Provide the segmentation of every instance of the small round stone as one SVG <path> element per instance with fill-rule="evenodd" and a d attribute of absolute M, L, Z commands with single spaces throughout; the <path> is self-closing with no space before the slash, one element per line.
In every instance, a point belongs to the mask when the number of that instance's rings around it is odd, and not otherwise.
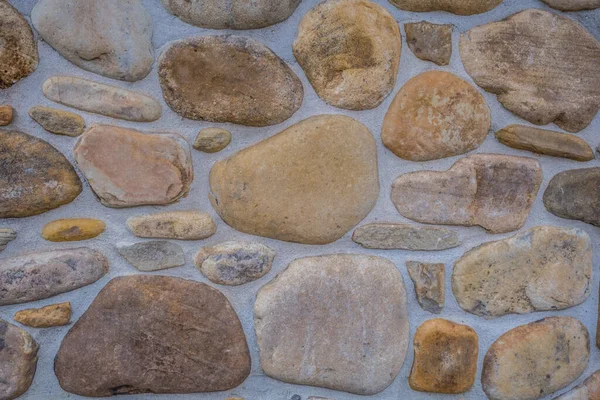
<path fill-rule="evenodd" d="M 193 145 L 194 149 L 208 153 L 213 153 L 221 151 L 231 143 L 231 133 L 225 129 L 217 128 L 206 128 L 199 132 Z"/>

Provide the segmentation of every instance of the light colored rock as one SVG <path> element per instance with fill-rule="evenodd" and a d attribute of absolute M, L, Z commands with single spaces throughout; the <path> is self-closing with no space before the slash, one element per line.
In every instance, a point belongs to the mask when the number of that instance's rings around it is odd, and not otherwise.
<path fill-rule="evenodd" d="M 413 281 L 418 302 L 423 309 L 429 312 L 437 314 L 441 313 L 445 303 L 445 265 L 440 263 L 434 264 L 423 263 L 414 261 L 407 261 L 406 264 L 411 280 Z"/>
<path fill-rule="evenodd" d="M 84 131 L 85 127 L 85 122 L 82 117 L 76 114 L 67 111 L 37 105 L 33 107 L 29 110 L 29 116 L 33 119 L 46 130 L 52 133 L 74 137 L 81 135 Z"/>
<path fill-rule="evenodd" d="M 0 105 L 0 126 L 7 126 L 13 121 L 14 111 L 11 105 Z"/>
<path fill-rule="evenodd" d="M 171 109 L 186 118 L 214 122 L 227 122 L 258 127 L 278 124 L 290 118 L 301 106 L 303 99 L 303 86 L 299 79 L 286 63 L 262 43 L 252 38 L 240 36 L 200 36 L 169 42 L 159 58 L 158 72 L 164 99 Z"/>
<path fill-rule="evenodd" d="M 568 392 L 562 395 L 553 399 L 555 400 L 596 400 L 600 399 L 600 369 L 591 375 L 583 382 Z"/>
<path fill-rule="evenodd" d="M 181 266 L 185 264 L 185 256 L 182 247 L 178 244 L 167 241 L 158 241 L 153 241 L 141 242 L 130 245 L 121 245 L 117 246 L 117 251 L 132 265 L 137 269 L 144 272 L 149 272 L 171 268 Z"/>
<path fill-rule="evenodd" d="M 482 95 L 469 83 L 448 72 L 438 71 L 429 71 L 411 79 L 396 95 L 384 119 L 382 130 L 382 140 L 385 146 L 399 157 L 413 161 L 427 161 L 459 155 L 478 148 L 485 139 L 491 126 L 491 112 Z"/>
<path fill-rule="evenodd" d="M 46 80 L 42 86 L 43 94 L 52 101 L 81 110 L 123 120 L 142 122 L 150 122 L 160 119 L 162 112 L 162 107 L 154 98 L 140 93 L 76 77 L 60 76 L 54 76 Z"/>
<path fill-rule="evenodd" d="M 442 172 L 420 171 L 402 175 L 393 183 L 391 198 L 400 214 L 407 218 L 423 223 L 473 226 L 478 225 L 493 233 L 503 233 L 516 230 L 523 226 L 542 182 L 542 171 L 539 163 L 536 159 L 492 154 L 477 154 L 459 160 L 447 171 Z"/>
<path fill-rule="evenodd" d="M 8 243 L 15 239 L 16 239 L 17 235 L 15 231 L 9 228 L 0 228 L 0 251 L 4 250 L 7 247 Z"/>
<path fill-rule="evenodd" d="M 154 59 L 152 40 L 152 18 L 139 0 L 105 0 L 101 1 L 75 0 L 39 0 L 31 12 L 32 23 L 42 38 L 64 57 L 79 67 L 110 78 L 128 81 L 137 81 L 147 76 L 151 69 Z"/>
<path fill-rule="evenodd" d="M 45 225 L 42 231 L 42 237 L 47 240 L 55 242 L 74 241 L 79 241 L 94 238 L 101 234 L 105 230 L 106 226 L 104 222 L 96 219 L 78 218 L 72 219 L 62 219 L 53 221 Z"/>
<path fill-rule="evenodd" d="M 0 319 L 0 342 L 2 345 L 0 351 L 0 392 L 2 395 L 2 399 L 9 400 L 16 399 L 28 390 L 33 380 L 35 373 L 38 359 L 37 354 L 39 346 L 29 333 L 11 324 L 4 320 Z"/>
<path fill-rule="evenodd" d="M 402 10 L 419 12 L 440 11 L 444 11 L 460 15 L 471 15 L 483 13 L 491 10 L 499 5 L 504 0 L 390 0 L 391 3 Z"/>
<path fill-rule="evenodd" d="M 386 9 L 375 3 L 367 0 L 327 0 L 314 7 L 304 16 L 298 28 L 298 33 L 293 45 L 293 53 L 316 92 L 325 102 L 339 108 L 358 110 L 372 109 L 380 105 L 393 89 L 396 81 L 402 46 L 401 34 L 396 20 Z"/>
<path fill-rule="evenodd" d="M 444 66 L 450 63 L 452 52 L 452 39 L 453 25 L 449 24 L 440 25 L 427 22 L 428 21 L 422 21 L 417 23 L 408 23 L 404 24 L 407 44 L 416 57 L 423 60 L 433 62 L 440 66 Z"/>
<path fill-rule="evenodd" d="M 7 1 L 0 1 L 0 40 L 2 51 L 0 51 L 0 89 L 5 89 L 10 87 L 20 80 L 31 74 L 37 67 L 39 60 L 37 48 L 37 44 L 32 31 L 28 23 L 22 15 Z"/>
<path fill-rule="evenodd" d="M 459 246 L 461 243 L 457 232 L 444 228 L 391 223 L 370 223 L 359 227 L 353 232 L 352 240 L 357 243 L 366 248 L 372 249 L 395 250 L 434 251 L 449 249 Z"/>
<path fill-rule="evenodd" d="M 541 0 L 545 3 L 551 7 L 563 11 L 572 11 L 591 10 L 596 8 L 600 8 L 600 0 Z"/>
<path fill-rule="evenodd" d="M 55 304 L 36 309 L 30 309 L 18 311 L 14 316 L 14 320 L 24 325 L 36 328 L 46 328 L 56 326 L 61 326 L 69 324 L 72 312 L 70 302 L 64 302 L 66 303 Z"/>
<path fill-rule="evenodd" d="M 482 388 L 490 400 L 534 400 L 550 394 L 566 386 L 578 378 L 585 370 L 590 356 L 589 335 L 585 326 L 575 318 L 561 316 L 548 318 L 514 328 L 503 335 L 492 344 L 484 358 L 482 376 Z"/>
<path fill-rule="evenodd" d="M 199 132 L 195 140 L 193 147 L 197 150 L 209 153 L 219 152 L 229 145 L 231 141 L 231 133 L 225 129 L 217 128 L 206 128 Z"/>
<path fill-rule="evenodd" d="M 477 84 L 486 90 L 498 95 L 498 99 L 507 109 L 534 124 L 545 125 L 553 122 L 566 131 L 577 132 L 588 126 L 600 108 L 600 80 L 596 79 L 600 72 L 600 43 L 583 26 L 571 19 L 542 10 L 530 9 L 514 15 L 505 20 L 477 27 L 461 35 L 459 49 L 465 69 Z"/>
<path fill-rule="evenodd" d="M 188 240 L 199 240 L 207 238 L 213 235 L 216 231 L 216 225 L 208 213 L 191 210 L 185 210 L 183 211 L 171 211 L 130 217 L 127 221 L 127 225 L 129 229 L 135 236 L 145 238 L 158 238 Z"/>
<path fill-rule="evenodd" d="M 292 262 L 285 271 L 259 291 L 254 309 L 256 333 L 260 352 L 261 366 L 265 374 L 273 378 L 290 383 L 324 387 L 364 395 L 376 394 L 390 385 L 398 373 L 405 359 L 409 337 L 409 324 L 406 306 L 407 300 L 402 277 L 393 263 L 380 257 L 342 254 L 298 259 Z"/>
<path fill-rule="evenodd" d="M 288 241 L 309 244 L 323 244 L 330 243 L 340 238 L 362 220 L 373 208 L 378 197 L 379 189 L 376 146 L 372 135 L 366 127 L 354 119 L 338 115 L 322 115 L 310 118 L 294 125 L 284 131 L 215 164 L 210 174 L 210 197 L 212 205 L 227 224 L 242 232 Z"/>
<path fill-rule="evenodd" d="M 193 168 L 189 146 L 182 136 L 172 133 L 143 133 L 136 130 L 107 125 L 94 125 L 79 138 L 74 149 L 76 163 L 85 176 L 94 192 L 100 199 L 103 205 L 110 207 L 128 207 L 144 205 L 165 205 L 176 201 L 188 193 L 193 177 Z"/>

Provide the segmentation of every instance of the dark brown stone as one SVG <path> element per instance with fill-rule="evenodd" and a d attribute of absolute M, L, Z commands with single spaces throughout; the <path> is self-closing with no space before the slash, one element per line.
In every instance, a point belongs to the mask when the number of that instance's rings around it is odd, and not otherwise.
<path fill-rule="evenodd" d="M 13 7 L 6 1 L 0 1 L 0 89 L 4 89 L 11 86 L 21 79 L 32 73 L 37 67 L 39 59 L 37 49 L 37 45 L 30 27 L 24 17 Z"/>
<path fill-rule="evenodd" d="M 37 358 L 38 345 L 27 332 L 9 323 L 4 320 L 0 319 L 0 398 L 3 400 L 10 400 L 18 397 L 27 391 L 31 384 L 35 374 L 38 357 Z"/>

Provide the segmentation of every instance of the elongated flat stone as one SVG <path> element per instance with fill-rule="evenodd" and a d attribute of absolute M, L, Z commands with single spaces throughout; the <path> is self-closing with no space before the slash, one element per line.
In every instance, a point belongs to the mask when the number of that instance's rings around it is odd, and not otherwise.
<path fill-rule="evenodd" d="M 391 223 L 373 223 L 360 226 L 353 232 L 352 240 L 365 248 L 390 250 L 438 251 L 453 248 L 459 246 L 461 242 L 457 232 L 449 229 L 444 228 Z"/>
<path fill-rule="evenodd" d="M 53 221 L 45 225 L 42 231 L 42 237 L 47 240 L 55 242 L 78 241 L 90 239 L 98 236 L 105 230 L 106 226 L 103 221 L 95 219 L 77 218 L 71 219 L 62 219 Z"/>
<path fill-rule="evenodd" d="M 422 308 L 427 311 L 437 314 L 441 313 L 445 303 L 445 268 L 444 264 L 438 263 L 435 264 L 412 261 L 407 261 L 406 264 L 410 277 L 414 284 L 417 300 Z"/>
<path fill-rule="evenodd" d="M 181 266 L 185 264 L 185 256 L 182 247 L 178 244 L 166 241 L 157 241 L 159 240 L 136 243 L 131 245 L 121 245 L 117 246 L 118 252 L 132 265 L 137 269 L 144 272 L 148 272 L 171 268 Z"/>
<path fill-rule="evenodd" d="M 213 235 L 216 231 L 216 226 L 210 215 L 207 213 L 191 210 L 185 210 L 181 211 L 171 211 L 131 217 L 127 220 L 127 225 L 129 229 L 135 236 L 145 238 L 160 238 L 186 240 L 199 240 L 207 238 Z"/>
<path fill-rule="evenodd" d="M 600 398 L 600 369 L 591 375 L 582 383 L 566 393 L 560 396 L 554 398 L 554 400 L 596 400 Z"/>
<path fill-rule="evenodd" d="M 472 15 L 486 12 L 498 6 L 504 0 L 390 0 L 391 3 L 397 7 L 403 10 L 420 12 L 439 11 L 444 11 L 460 15 Z"/>
<path fill-rule="evenodd" d="M 15 239 L 16 239 L 17 235 L 15 231 L 9 228 L 0 228 L 0 251 L 4 250 L 7 247 L 8 243 Z"/>
<path fill-rule="evenodd" d="M 24 325 L 36 328 L 47 328 L 57 326 L 61 326 L 69 324 L 72 311 L 70 302 L 64 302 L 66 303 L 55 304 L 36 309 L 32 309 L 22 310 L 15 313 L 14 320 Z"/>
<path fill-rule="evenodd" d="M 418 23 L 406 23 L 404 26 L 406 34 L 406 40 L 409 47 L 416 57 L 420 59 L 433 62 L 438 65 L 442 66 L 450 64 L 452 52 L 452 39 L 453 25 L 448 24 L 440 25 L 422 21 Z"/>
<path fill-rule="evenodd" d="M 76 114 L 66 111 L 37 105 L 33 107 L 29 110 L 29 115 L 46 130 L 52 133 L 74 137 L 78 136 L 84 132 L 85 126 L 85 122 L 82 117 Z"/>
<path fill-rule="evenodd" d="M 2 49 L 0 53 L 0 89 L 5 89 L 31 74 L 37 68 L 39 60 L 36 41 L 31 28 L 23 16 L 7 1 L 0 1 L 0 41 Z"/>
<path fill-rule="evenodd" d="M 545 3 L 551 7 L 563 11 L 572 11 L 591 10 L 596 8 L 600 8 L 600 0 L 541 0 Z"/>
<path fill-rule="evenodd" d="M 18 398 L 28 390 L 33 380 L 35 373 L 38 359 L 37 354 L 39 346 L 29 333 L 13 325 L 0 318 L 0 392 L 3 399 L 10 400 Z"/>

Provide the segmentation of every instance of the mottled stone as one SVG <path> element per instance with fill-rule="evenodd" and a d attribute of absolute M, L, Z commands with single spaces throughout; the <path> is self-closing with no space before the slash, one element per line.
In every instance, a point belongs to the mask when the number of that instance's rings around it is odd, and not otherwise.
<path fill-rule="evenodd" d="M 159 77 L 164 99 L 171 109 L 186 118 L 214 122 L 227 122 L 258 127 L 278 124 L 290 118 L 301 106 L 303 99 L 303 90 L 302 83 L 288 65 L 267 47 L 255 39 L 239 36 L 201 36 L 174 41 L 167 44 L 159 59 Z"/>
<path fill-rule="evenodd" d="M 37 105 L 33 107 L 29 110 L 29 116 L 33 119 L 46 130 L 52 133 L 74 137 L 81 135 L 84 131 L 85 127 L 85 122 L 83 118 L 77 114 L 62 110 Z"/>
<path fill-rule="evenodd" d="M 541 0 L 545 3 L 551 7 L 563 11 L 572 11 L 591 10 L 596 8 L 600 8 L 600 0 Z"/>
<path fill-rule="evenodd" d="M 207 247 L 203 247 L 196 256 L 195 261 L 196 267 L 211 281 L 218 284 L 234 286 L 244 284 L 259 279 L 265 275 L 270 271 L 275 255 L 275 251 L 269 247 L 258 243 L 235 242 L 231 241 L 222 243 L 215 246 Z"/>
<path fill-rule="evenodd" d="M 533 400 L 550 394 L 566 386 L 578 378 L 584 371 L 588 363 L 590 352 L 589 335 L 585 326 L 575 318 L 561 316 L 548 318 L 514 328 L 503 335 L 492 344 L 484 358 L 482 376 L 483 389 L 490 400 Z"/>
<path fill-rule="evenodd" d="M 216 225 L 208 213 L 191 210 L 186 210 L 182 211 L 171 211 L 130 217 L 127 221 L 127 225 L 129 229 L 135 236 L 145 238 L 157 238 L 187 240 L 201 240 L 212 236 L 216 231 Z"/>
<path fill-rule="evenodd" d="M 185 264 L 185 256 L 182 247 L 178 244 L 166 241 L 148 241 L 146 242 L 141 242 L 130 245 L 123 245 L 117 246 L 118 252 L 132 265 L 137 269 L 144 272 L 148 272 L 171 268 L 181 266 Z"/>
<path fill-rule="evenodd" d="M 450 73 L 441 71 L 429 71 L 411 79 L 396 95 L 384 119 L 382 130 L 382 140 L 385 146 L 399 157 L 413 161 L 427 161 L 459 155 L 478 148 L 485 139 L 491 125 L 491 112 L 482 95 L 469 83 Z"/>
<path fill-rule="evenodd" d="M 62 219 L 53 221 L 45 225 L 42 231 L 42 237 L 47 240 L 55 242 L 78 241 L 94 238 L 101 234 L 105 230 L 106 226 L 103 221 L 95 219 L 79 218 L 73 219 Z"/>
<path fill-rule="evenodd" d="M 153 98 L 144 94 L 76 77 L 60 76 L 54 76 L 46 80 L 42 86 L 43 94 L 52 101 L 81 110 L 123 120 L 142 122 L 150 122 L 159 119 L 162 114 L 162 106 Z"/>
<path fill-rule="evenodd" d="M 584 140 L 573 135 L 521 125 L 510 125 L 496 133 L 496 138 L 503 144 L 513 148 L 525 150 L 540 154 L 571 159 L 579 161 L 588 161 L 594 159 L 594 153 L 592 149 Z"/>
<path fill-rule="evenodd" d="M 89 397 L 101 397 L 119 394 L 211 392 L 229 390 L 241 384 L 250 372 L 250 356 L 243 329 L 234 309 L 222 293 L 204 284 L 178 278 L 161 276 L 136 275 L 113 279 L 98 295 L 88 309 L 65 336 L 55 360 L 54 369 L 61 387 L 68 392 Z"/>
<path fill-rule="evenodd" d="M 417 299 L 421 307 L 426 311 L 437 314 L 441 313 L 445 303 L 445 265 L 440 263 L 432 264 L 413 261 L 407 261 L 406 264 L 410 277 L 414 284 Z"/>
<path fill-rule="evenodd" d="M 64 249 L 38 252 L 10 258 L 0 259 L 0 288 L 0 305 L 16 304 L 44 299 L 94 283 L 108 272 L 109 266 L 108 260 L 99 252 L 85 247 L 80 248 Z"/>
<path fill-rule="evenodd" d="M 0 126 L 7 126 L 13 121 L 14 111 L 11 105 L 0 105 Z"/>
<path fill-rule="evenodd" d="M 39 60 L 36 41 L 29 25 L 23 16 L 12 6 L 6 1 L 0 1 L 0 42 L 2 50 L 0 53 L 0 89 L 5 89 L 31 74 L 37 67 Z"/>
<path fill-rule="evenodd" d="M 504 0 L 390 0 L 391 3 L 402 10 L 419 12 L 440 11 L 444 11 L 460 15 L 472 15 L 486 12 L 498 6 Z"/>
<path fill-rule="evenodd" d="M 66 303 L 55 304 L 36 309 L 30 309 L 18 311 L 14 316 L 15 321 L 28 326 L 36 328 L 46 328 L 56 326 L 61 326 L 69 324 L 72 312 L 70 302 L 64 302 Z"/>
<path fill-rule="evenodd" d="M 460 52 L 465 69 L 477 84 L 488 91 L 497 94 L 499 100 L 507 109 L 534 124 L 545 125 L 553 122 L 566 131 L 577 132 L 588 126 L 600 108 L 600 82 L 597 78 L 600 73 L 600 44 L 583 26 L 571 19 L 542 10 L 530 9 L 514 15 L 505 20 L 477 27 L 461 35 Z"/>
<path fill-rule="evenodd" d="M 477 369 L 478 347 L 478 335 L 472 328 L 466 325 L 457 324 L 444 319 L 433 319 L 425 322 L 417 329 L 414 339 L 414 359 L 409 379 L 409 384 L 412 389 L 418 391 L 451 394 L 463 393 L 471 389 L 475 381 Z"/>
<path fill-rule="evenodd" d="M 600 369 L 590 376 L 582 383 L 566 393 L 557 397 L 553 400 L 596 400 L 600 399 Z"/>
<path fill-rule="evenodd" d="M 562 218 L 578 220 L 600 227 L 600 167 L 594 167 L 594 168 L 571 170 L 559 173 L 552 178 L 544 194 L 543 199 L 546 209 L 552 213 Z"/>
<path fill-rule="evenodd" d="M 365 126 L 351 118 L 338 115 L 322 115 L 310 118 L 294 125 L 284 131 L 215 164 L 210 173 L 210 197 L 212 205 L 227 224 L 242 232 L 288 241 L 309 244 L 323 244 L 330 243 L 340 238 L 362 220 L 373 208 L 378 197 L 379 189 L 376 146 L 373 136 Z"/>
<path fill-rule="evenodd" d="M 441 25 L 430 23 L 426 21 L 422 21 L 417 23 L 407 23 L 404 25 L 407 43 L 409 47 L 416 57 L 423 60 L 433 62 L 440 66 L 444 66 L 450 63 L 452 52 L 452 39 L 453 25 L 447 24 Z"/>
<path fill-rule="evenodd" d="M 152 19 L 139 0 L 105 0 L 101 1 L 75 0 L 39 0 L 31 12 L 32 23 L 42 38 L 69 61 L 81 68 L 110 78 L 128 81 L 137 81 L 147 76 L 151 69 L 154 59 L 152 40 Z"/>
<path fill-rule="evenodd" d="M 55 148 L 45 141 L 21 132 L 0 130 L 0 218 L 26 217 L 39 214 L 69 203 L 75 199 L 82 190 L 82 184 L 75 170 L 68 160 Z"/>
<path fill-rule="evenodd" d="M 445 250 L 459 246 L 461 243 L 457 232 L 444 228 L 412 225 L 391 223 L 371 223 L 359 227 L 354 232 L 351 239 L 365 248 L 373 249 L 394 250 L 433 251 Z"/>
<path fill-rule="evenodd" d="M 193 167 L 189 146 L 181 135 L 173 133 L 144 133 L 136 130 L 107 125 L 94 125 L 80 137 L 74 149 L 74 154 L 77 165 L 85 176 L 94 192 L 100 199 L 103 205 L 110 207 L 128 207 L 144 205 L 165 205 L 176 201 L 188 193 L 193 179 Z"/>
<path fill-rule="evenodd" d="M 16 239 L 17 235 L 15 231 L 9 228 L 0 228 L 0 251 L 4 250 L 7 247 L 8 243 L 15 239 Z"/>
<path fill-rule="evenodd" d="M 37 354 L 39 346 L 31 336 L 25 331 L 9 323 L 4 320 L 0 319 L 0 354 L 0 392 L 2 399 L 7 400 L 15 399 L 20 396 L 28 390 L 33 380 L 35 373 L 38 359 Z"/>
<path fill-rule="evenodd" d="M 260 352 L 261 366 L 266 375 L 284 382 L 322 387 L 364 395 L 376 394 L 390 385 L 400 370 L 406 356 L 409 334 L 406 293 L 401 275 L 393 263 L 383 258 L 372 256 L 339 254 L 326 256 L 304 258 L 293 261 L 288 268 L 258 292 L 254 309 L 256 333 Z"/>
<path fill-rule="evenodd" d="M 207 128 L 200 131 L 197 136 L 193 145 L 196 150 L 202 151 L 208 153 L 213 153 L 221 151 L 231 143 L 231 133 L 225 129 L 217 128 Z"/>

